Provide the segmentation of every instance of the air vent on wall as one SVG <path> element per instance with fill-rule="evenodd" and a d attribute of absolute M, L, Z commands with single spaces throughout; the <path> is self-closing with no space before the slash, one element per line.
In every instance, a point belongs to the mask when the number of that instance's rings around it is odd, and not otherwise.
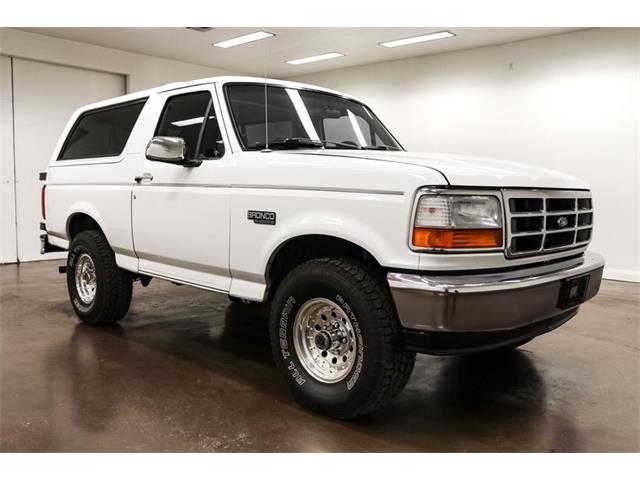
<path fill-rule="evenodd" d="M 187 29 L 203 33 L 209 31 L 213 29 L 213 27 L 186 27 Z"/>

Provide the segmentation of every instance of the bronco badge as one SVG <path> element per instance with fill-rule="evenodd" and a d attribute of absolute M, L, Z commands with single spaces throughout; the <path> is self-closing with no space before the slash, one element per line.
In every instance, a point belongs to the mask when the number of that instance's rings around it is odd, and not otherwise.
<path fill-rule="evenodd" d="M 257 224 L 276 225 L 276 213 L 267 211 L 259 211 L 249 210 L 247 216 L 247 220 L 254 220 L 252 221 Z"/>

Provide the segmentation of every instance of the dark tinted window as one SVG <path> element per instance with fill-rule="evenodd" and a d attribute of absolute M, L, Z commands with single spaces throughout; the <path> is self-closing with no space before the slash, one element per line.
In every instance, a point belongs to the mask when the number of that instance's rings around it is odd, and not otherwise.
<path fill-rule="evenodd" d="M 229 102 L 237 130 L 243 145 L 249 148 L 264 148 L 267 129 L 265 125 L 268 116 L 268 129 L 269 143 L 274 143 L 288 138 L 299 137 L 307 137 L 306 132 L 290 98 L 283 87 L 267 87 L 266 94 L 269 112 L 265 112 L 265 87 L 261 85 L 232 85 L 227 87 Z"/>
<path fill-rule="evenodd" d="M 358 145 L 364 148 L 386 146 L 396 150 L 400 147 L 389 133 L 379 120 L 378 121 L 367 107 L 359 103 L 330 94 L 322 92 L 300 90 L 300 96 L 303 101 L 312 122 L 321 138 L 327 140 L 345 144 Z"/>
<path fill-rule="evenodd" d="M 197 157 L 201 159 L 221 157 L 225 151 L 218 123 L 212 103 L 212 98 L 210 92 L 196 92 L 172 97 L 168 99 L 157 128 L 155 135 L 160 136 L 179 137 L 184 139 L 187 147 L 187 159 L 193 159 Z"/>
<path fill-rule="evenodd" d="M 116 156 L 121 154 L 142 109 L 146 101 L 144 100 L 112 107 L 87 112 L 81 115 L 72 129 L 63 147 L 59 160 L 64 160 L 103 157 Z"/>
<path fill-rule="evenodd" d="M 367 107 L 356 101 L 344 98 L 333 94 L 303 89 L 268 86 L 257 84 L 232 84 L 226 86 L 225 90 L 233 121 L 240 141 L 246 149 L 254 150 L 266 147 L 268 134 L 268 147 L 275 149 L 302 148 L 401 150 L 400 146 L 382 124 Z M 265 113 L 265 102 L 268 106 Z"/>

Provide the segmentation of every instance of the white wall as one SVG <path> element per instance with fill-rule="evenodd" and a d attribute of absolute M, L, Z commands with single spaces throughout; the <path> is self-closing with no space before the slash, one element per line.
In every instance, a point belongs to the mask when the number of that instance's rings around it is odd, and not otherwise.
<path fill-rule="evenodd" d="M 596 29 L 502 45 L 330 71 L 292 78 L 299 81 L 330 87 L 359 97 L 369 104 L 409 150 L 451 152 L 499 157 L 571 172 L 586 179 L 592 187 L 596 212 L 594 237 L 591 248 L 604 254 L 607 260 L 606 277 L 616 279 L 640 281 L 640 29 Z"/>
<path fill-rule="evenodd" d="M 157 86 L 171 82 L 231 73 L 223 70 L 131 53 L 10 29 L 0 29 L 0 263 L 44 259 L 39 254 L 39 196 L 40 184 L 37 180 L 37 172 L 44 170 L 57 140 L 71 113 L 82 105 L 125 93 L 124 82 L 129 92 Z"/>
<path fill-rule="evenodd" d="M 0 33 L 0 54 L 29 59 L 127 75 L 129 92 L 155 87 L 168 83 L 233 73 L 225 70 L 133 53 L 31 33 L 9 28 L 1 28 Z"/>

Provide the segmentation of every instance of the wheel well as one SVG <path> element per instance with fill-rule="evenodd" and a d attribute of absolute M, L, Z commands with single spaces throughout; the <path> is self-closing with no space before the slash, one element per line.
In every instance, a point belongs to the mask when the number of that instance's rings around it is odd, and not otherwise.
<path fill-rule="evenodd" d="M 288 272 L 297 266 L 311 259 L 329 257 L 343 257 L 352 258 L 374 266 L 377 268 L 381 268 L 379 263 L 368 251 L 356 244 L 340 238 L 324 235 L 305 235 L 288 240 L 274 252 L 267 266 L 267 291 L 265 299 L 270 300 L 277 288 Z"/>
<path fill-rule="evenodd" d="M 71 241 L 78 233 L 83 231 L 90 230 L 97 230 L 102 232 L 102 230 L 98 224 L 93 218 L 86 214 L 82 213 L 77 213 L 71 217 L 68 223 L 68 236 Z"/>

